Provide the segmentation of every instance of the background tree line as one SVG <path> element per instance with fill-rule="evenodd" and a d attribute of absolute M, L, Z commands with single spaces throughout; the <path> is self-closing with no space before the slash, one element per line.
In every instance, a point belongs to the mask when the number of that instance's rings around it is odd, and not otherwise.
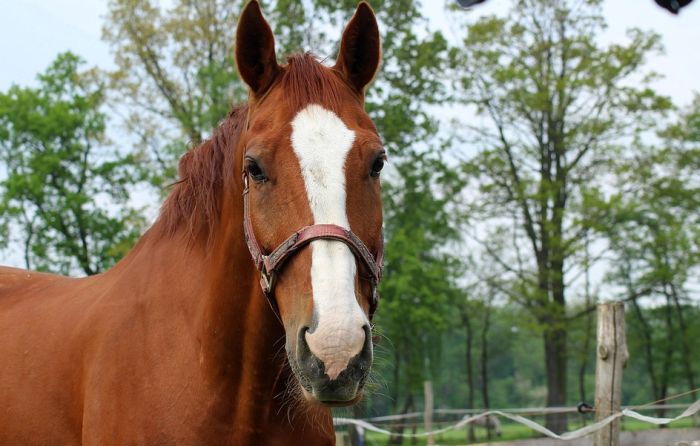
<path fill-rule="evenodd" d="M 648 56 L 663 50 L 660 35 L 631 29 L 627 41 L 604 46 L 597 37 L 604 28 L 600 1 L 514 0 L 507 16 L 472 20 L 452 10 L 463 40 L 454 42 L 430 27 L 419 1 L 377 0 L 371 2 L 382 24 L 384 59 L 382 70 L 369 91 L 367 105 L 390 154 L 391 167 L 384 179 L 388 271 L 381 288 L 383 299 L 376 321 L 382 339 L 377 350 L 376 387 L 354 415 L 405 412 L 421 408 L 423 380 L 433 381 L 439 407 L 561 406 L 592 399 L 595 335 L 594 303 L 601 298 L 626 299 L 631 358 L 623 385 L 626 403 L 648 402 L 698 385 L 700 362 L 697 340 L 699 242 L 700 99 L 680 105 L 653 91 L 657 75 L 645 64 Z M 145 211 L 131 200 L 136 190 L 156 203 L 174 177 L 178 157 L 208 136 L 233 103 L 245 100 L 246 90 L 235 71 L 232 48 L 236 19 L 244 1 L 176 0 L 166 8 L 153 1 L 110 0 L 103 37 L 111 46 L 117 68 L 110 73 L 87 68 L 75 54 L 63 54 L 40 76 L 35 87 L 13 87 L 0 94 L 0 226 L 5 247 L 21 250 L 27 268 L 67 273 L 95 274 L 109 267 L 126 252 L 146 226 Z M 263 6 L 277 36 L 279 59 L 294 51 L 313 50 L 321 57 L 334 57 L 337 31 L 354 9 L 355 0 L 269 0 Z M 554 431 L 566 430 L 566 417 L 551 415 L 546 422 Z M 110 124 L 129 136 L 111 142 L 106 135 Z"/>

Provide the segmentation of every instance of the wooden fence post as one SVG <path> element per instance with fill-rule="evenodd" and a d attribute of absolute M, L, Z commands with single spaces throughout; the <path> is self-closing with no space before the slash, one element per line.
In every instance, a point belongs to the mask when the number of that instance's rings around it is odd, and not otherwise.
<path fill-rule="evenodd" d="M 428 432 L 432 431 L 433 427 L 432 423 L 434 406 L 433 393 L 432 381 L 424 381 L 424 415 L 425 431 Z M 434 446 L 434 439 L 432 435 L 427 436 L 427 446 Z"/>
<path fill-rule="evenodd" d="M 623 371 L 629 356 L 626 343 L 624 311 L 624 304 L 620 302 L 606 302 L 598 305 L 597 334 L 597 351 L 595 400 L 596 420 L 600 420 L 612 414 L 621 410 L 621 399 L 622 377 Z M 619 446 L 620 419 L 617 419 L 594 434 L 594 446 Z"/>

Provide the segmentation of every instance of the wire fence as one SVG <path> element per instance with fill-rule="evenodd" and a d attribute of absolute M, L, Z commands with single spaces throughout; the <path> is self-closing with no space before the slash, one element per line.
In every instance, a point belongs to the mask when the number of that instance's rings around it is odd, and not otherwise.
<path fill-rule="evenodd" d="M 432 423 L 438 425 L 447 424 L 446 426 L 427 432 L 403 432 L 390 429 L 402 424 L 397 422 L 419 419 L 423 416 L 422 412 L 367 418 L 369 419 L 334 418 L 334 426 L 356 426 L 365 430 L 391 436 L 410 437 L 425 437 L 438 435 L 464 427 L 471 423 L 482 422 L 491 416 L 498 416 L 526 426 L 535 431 L 545 436 L 564 441 L 577 439 L 591 434 L 603 428 L 618 419 L 625 417 L 656 425 L 666 425 L 676 421 L 694 416 L 700 412 L 700 399 L 690 405 L 678 404 L 659 404 L 667 401 L 694 393 L 700 392 L 700 388 L 641 405 L 624 407 L 621 411 L 609 414 L 598 421 L 578 429 L 560 434 L 555 433 L 538 423 L 522 416 L 546 415 L 556 413 L 574 413 L 580 410 L 574 407 L 528 408 L 491 410 L 465 409 L 438 409 L 433 412 L 439 414 L 463 416 L 458 422 Z M 682 413 L 675 417 L 654 417 L 641 414 L 639 410 L 659 410 L 683 409 Z M 388 423 L 395 425 L 380 427 L 374 423 Z M 596 412 L 595 407 L 590 412 Z"/>

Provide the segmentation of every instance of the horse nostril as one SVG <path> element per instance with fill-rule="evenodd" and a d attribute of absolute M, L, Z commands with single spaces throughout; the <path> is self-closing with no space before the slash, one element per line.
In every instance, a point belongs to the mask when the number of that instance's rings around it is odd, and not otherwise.
<path fill-rule="evenodd" d="M 305 326 L 300 329 L 298 333 L 297 344 L 297 354 L 299 358 L 303 358 L 311 354 L 311 352 L 306 339 L 306 335 L 309 330 L 309 326 Z"/>

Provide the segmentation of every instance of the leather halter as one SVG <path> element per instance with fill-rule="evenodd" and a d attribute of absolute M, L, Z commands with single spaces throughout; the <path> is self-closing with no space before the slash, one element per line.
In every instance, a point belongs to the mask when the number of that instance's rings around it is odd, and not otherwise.
<path fill-rule="evenodd" d="M 371 319 L 378 305 L 379 296 L 377 291 L 377 287 L 382 277 L 384 252 L 383 245 L 383 233 L 380 239 L 380 244 L 377 252 L 374 256 L 361 239 L 348 229 L 332 224 L 317 224 L 304 227 L 295 232 L 268 254 L 264 254 L 262 249 L 255 236 L 251 221 L 249 201 L 249 180 L 247 172 L 244 167 L 243 174 L 244 189 L 243 193 L 244 205 L 244 219 L 243 223 L 246 242 L 255 265 L 261 274 L 260 283 L 263 292 L 276 316 L 281 320 L 277 303 L 274 297 L 274 287 L 277 275 L 281 273 L 285 264 L 291 257 L 313 241 L 322 239 L 339 241 L 345 243 L 368 274 L 365 278 L 371 285 L 371 293 L 369 315 Z"/>

